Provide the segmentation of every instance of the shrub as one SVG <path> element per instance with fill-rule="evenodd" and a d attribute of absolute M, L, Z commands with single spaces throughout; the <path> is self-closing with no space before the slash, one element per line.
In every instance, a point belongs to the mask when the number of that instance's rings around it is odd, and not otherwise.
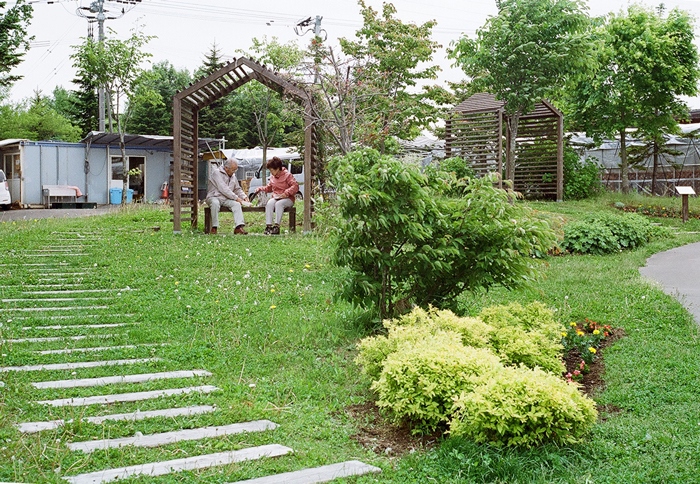
<path fill-rule="evenodd" d="M 491 337 L 491 345 L 494 351 L 506 365 L 524 365 L 529 368 L 539 367 L 545 370 L 558 374 L 564 373 L 565 368 L 562 359 L 563 346 L 560 342 L 560 338 L 553 340 L 539 331 L 526 331 L 517 327 L 504 327 L 496 330 Z"/>
<path fill-rule="evenodd" d="M 576 443 L 593 426 L 597 417 L 595 403 L 580 393 L 576 385 L 567 383 L 556 376 L 537 369 L 533 370 L 522 368 L 506 368 L 502 371 L 491 373 L 490 378 L 468 391 L 462 392 L 456 400 L 450 425 L 450 433 L 454 436 L 465 436 L 480 442 L 490 442 L 498 445 L 530 447 L 548 442 L 565 443 Z"/>
<path fill-rule="evenodd" d="M 372 389 L 376 391 L 378 396 L 377 403 L 378 407 L 387 411 L 390 418 L 395 422 L 410 421 L 413 433 L 430 433 L 449 420 L 453 403 L 453 398 L 461 392 L 469 392 L 476 384 L 502 370 L 502 366 L 498 357 L 486 349 L 467 347 L 463 346 L 454 333 L 438 332 L 414 345 L 405 345 L 387 357 L 379 379 L 372 384 Z"/>
<path fill-rule="evenodd" d="M 589 157 L 582 161 L 576 150 L 569 146 L 565 146 L 563 159 L 564 181 L 564 198 L 567 200 L 577 200 L 589 198 L 598 194 L 602 191 L 601 172 L 601 167 L 595 158 Z"/>
<path fill-rule="evenodd" d="M 516 302 L 505 305 L 490 306 L 483 309 L 479 314 L 479 318 L 486 323 L 499 328 L 512 326 L 516 326 L 527 331 L 536 330 L 541 332 L 554 340 L 558 340 L 562 327 L 561 323 L 557 322 L 551 309 L 547 308 L 543 303 L 535 301 L 524 306 Z"/>
<path fill-rule="evenodd" d="M 454 177 L 446 177 L 438 184 L 415 168 L 372 150 L 361 150 L 330 161 L 337 191 L 339 212 L 342 217 L 336 233 L 334 263 L 349 269 L 350 274 L 341 292 L 342 296 L 352 302 L 368 308 L 375 307 L 382 318 L 393 316 L 412 303 L 421 306 L 433 305 L 442 307 L 450 304 L 455 296 L 463 291 L 500 285 L 512 288 L 537 276 L 535 256 L 546 254 L 554 241 L 554 234 L 547 223 L 534 217 L 526 207 L 512 204 L 507 192 L 494 187 L 491 178 L 458 180 Z M 449 196 L 460 186 L 458 197 Z"/>
<path fill-rule="evenodd" d="M 643 245 L 655 235 L 660 232 L 645 218 L 636 214 L 625 214 L 602 213 L 589 216 L 583 220 L 567 224 L 564 228 L 564 240 L 562 244 L 563 249 L 578 253 L 603 254 L 615 252 L 625 249 L 631 249 Z"/>
<path fill-rule="evenodd" d="M 487 307 L 480 312 L 479 318 L 496 329 L 490 337 L 490 343 L 494 350 L 503 360 L 505 364 L 523 364 L 530 368 L 539 367 L 555 373 L 560 373 L 565 369 L 561 360 L 563 349 L 561 342 L 561 334 L 564 328 L 554 317 L 554 313 L 543 304 L 539 302 L 534 302 L 524 306 L 518 303 Z"/>

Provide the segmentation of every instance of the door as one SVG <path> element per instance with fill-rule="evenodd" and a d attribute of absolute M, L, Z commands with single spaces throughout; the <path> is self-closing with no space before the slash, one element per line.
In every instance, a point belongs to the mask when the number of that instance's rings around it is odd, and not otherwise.
<path fill-rule="evenodd" d="M 21 170 L 20 153 L 9 153 L 4 155 L 2 168 L 6 175 L 10 193 L 13 203 L 17 202 L 18 204 L 21 199 L 20 195 L 21 195 L 20 189 L 21 183 Z"/>

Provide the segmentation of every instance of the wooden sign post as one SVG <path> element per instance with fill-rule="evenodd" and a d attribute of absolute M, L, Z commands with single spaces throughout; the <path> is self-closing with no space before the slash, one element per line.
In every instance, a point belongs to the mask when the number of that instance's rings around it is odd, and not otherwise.
<path fill-rule="evenodd" d="M 675 188 L 678 194 L 682 196 L 682 217 L 683 223 L 687 222 L 689 216 L 688 197 L 690 195 L 694 195 L 696 194 L 693 188 L 688 186 L 676 186 Z"/>

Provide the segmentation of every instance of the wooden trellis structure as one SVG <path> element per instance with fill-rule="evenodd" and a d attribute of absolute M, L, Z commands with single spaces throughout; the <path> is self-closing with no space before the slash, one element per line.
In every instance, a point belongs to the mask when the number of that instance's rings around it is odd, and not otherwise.
<path fill-rule="evenodd" d="M 207 77 L 194 83 L 174 96 L 173 107 L 173 222 L 175 233 L 180 233 L 182 220 L 189 220 L 192 228 L 196 230 L 198 221 L 198 199 L 197 195 L 198 179 L 197 165 L 199 156 L 198 145 L 198 114 L 201 109 L 224 97 L 251 80 L 255 80 L 283 95 L 293 100 L 303 108 L 305 128 L 304 173 L 304 180 L 307 195 L 312 193 L 312 182 L 318 159 L 318 136 L 312 119 L 313 105 L 312 97 L 302 88 L 293 82 L 249 59 L 242 57 L 230 62 Z M 311 228 L 311 196 L 306 196 L 303 201 L 304 205 L 303 230 L 307 233 Z"/>
<path fill-rule="evenodd" d="M 529 198 L 550 198 L 563 199 L 563 114 L 548 102 L 543 100 L 536 104 L 534 110 L 520 117 L 516 146 L 516 156 L 514 173 L 505 173 L 505 178 L 512 181 L 514 189 Z M 472 96 L 454 108 L 452 114 L 446 120 L 445 157 L 462 157 L 479 176 L 491 172 L 503 173 L 504 147 L 508 146 L 510 133 L 505 128 L 505 103 L 496 99 L 494 95 L 487 93 L 480 93 Z"/>

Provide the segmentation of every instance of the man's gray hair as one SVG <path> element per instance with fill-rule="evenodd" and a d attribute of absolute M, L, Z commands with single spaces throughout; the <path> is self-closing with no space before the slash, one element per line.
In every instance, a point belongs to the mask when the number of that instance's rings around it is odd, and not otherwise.
<path fill-rule="evenodd" d="M 233 158 L 229 158 L 223 163 L 224 168 L 228 168 L 234 165 L 235 163 L 236 169 L 238 166 L 238 161 Z"/>

